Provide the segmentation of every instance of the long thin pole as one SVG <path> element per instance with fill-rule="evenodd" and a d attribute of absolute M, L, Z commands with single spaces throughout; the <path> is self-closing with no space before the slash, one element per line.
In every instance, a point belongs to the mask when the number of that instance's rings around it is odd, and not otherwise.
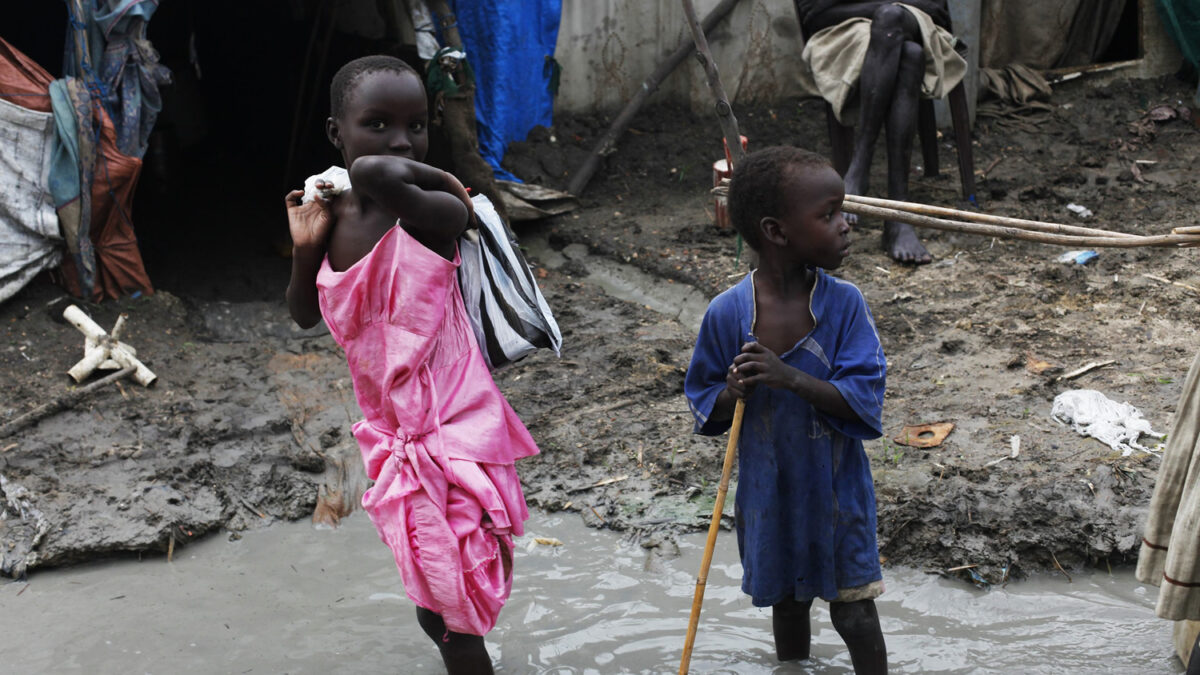
<path fill-rule="evenodd" d="M 697 581 L 679 673 L 685 675 L 688 671 L 706 584 L 719 528 L 743 419 L 745 404 L 743 399 L 737 399 L 732 422 L 712 519 Z M 680 0 L 695 44 L 697 58 L 705 72 L 709 89 L 716 102 L 716 110 L 731 162 L 731 169 L 740 164 L 745 154 L 740 142 L 740 136 L 736 118 L 726 95 L 704 33 L 698 20 L 692 0 Z"/>
<path fill-rule="evenodd" d="M 1063 246 L 1124 248 L 1200 246 L 1200 235 L 1176 234 L 1123 237 L 1070 235 L 1026 230 L 1011 226 L 1004 226 L 948 220 L 897 209 L 877 207 L 853 200 L 843 202 L 843 211 L 887 220 L 905 222 L 916 226 L 1000 238 L 1024 240 Z"/>
<path fill-rule="evenodd" d="M 744 414 L 745 404 L 744 399 L 737 399 L 723 464 L 721 477 L 700 569 L 697 578 L 687 634 L 679 671 L 679 675 L 686 675 L 689 667 L 709 570 L 714 551 L 735 456 Z"/>
<path fill-rule="evenodd" d="M 650 95 L 657 91 L 663 80 L 675 70 L 695 49 L 694 42 L 688 41 L 682 44 L 663 61 L 653 73 L 644 80 L 638 90 L 621 111 L 610 127 L 597 143 L 588 157 L 573 173 L 567 191 L 574 195 L 581 195 L 598 168 L 602 158 L 615 151 L 616 142 L 625 132 Z M 714 7 L 704 19 L 702 25 L 703 32 L 708 33 L 732 10 L 739 0 L 723 0 L 718 6 Z"/>
<path fill-rule="evenodd" d="M 911 202 L 854 195 L 846 195 L 846 200 L 871 206 L 900 210 L 925 215 L 955 219 L 963 221 L 1014 227 L 1027 230 L 1063 234 L 1124 238 L 1137 238 L 1139 235 L 1057 223 L 1027 220 Z"/>

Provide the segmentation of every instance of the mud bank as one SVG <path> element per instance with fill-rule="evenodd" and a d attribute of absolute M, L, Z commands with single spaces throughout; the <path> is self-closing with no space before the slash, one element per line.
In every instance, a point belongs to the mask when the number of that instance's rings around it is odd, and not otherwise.
<path fill-rule="evenodd" d="M 1053 396 L 1068 388 L 1093 388 L 1139 407 L 1157 430 L 1168 430 L 1186 367 L 1195 353 L 1198 294 L 1171 282 L 1200 287 L 1194 251 L 1105 250 L 1087 266 L 1057 263 L 1058 247 L 924 232 L 936 262 L 916 269 L 893 263 L 878 250 L 879 224 L 867 221 L 855 236 L 853 255 L 837 274 L 859 285 L 873 309 L 890 363 L 884 438 L 868 444 L 879 498 L 881 554 L 891 562 L 938 570 L 967 565 L 992 582 L 1036 569 L 1132 561 L 1159 459 L 1149 455 L 1123 456 L 1050 420 Z M 342 356 L 324 331 L 298 332 L 290 325 L 281 295 L 288 261 L 254 253 L 232 265 L 247 270 L 228 303 L 212 299 L 215 282 L 171 285 L 155 296 L 82 306 L 104 327 L 128 313 L 126 339 L 161 378 L 151 389 L 126 384 L 96 393 L 75 407 L 0 443 L 0 571 L 7 575 L 113 554 L 166 550 L 213 531 L 237 532 L 314 514 L 330 519 L 355 503 L 364 485 L 349 425 L 358 416 Z M 705 526 L 711 509 L 724 441 L 694 436 L 681 385 L 704 302 L 748 269 L 731 232 L 713 227 L 708 189 L 721 142 L 714 119 L 659 108 L 643 115 L 589 187 L 579 211 L 519 230 L 532 244 L 528 253 L 565 335 L 563 355 L 538 354 L 495 375 L 544 451 L 519 466 L 530 503 L 539 508 L 577 512 L 591 525 L 622 531 L 655 553 L 674 554 L 676 534 Z M 1189 99 L 1188 86 L 1165 80 L 1092 87 L 1077 82 L 1058 90 L 1048 109 L 981 118 L 975 134 L 980 205 L 992 213 L 1067 222 L 1067 203 L 1082 203 L 1095 213 L 1090 225 L 1129 232 L 1160 232 L 1195 221 L 1200 134 L 1188 120 L 1144 121 L 1150 106 Z M 59 318 L 66 301 L 55 287 L 39 280 L 0 308 L 0 368 L 8 377 L 0 395 L 1 423 L 70 388 L 65 372 L 82 354 L 80 335 Z M 607 125 L 603 118 L 572 118 L 512 149 L 508 159 L 518 176 L 556 186 Z M 752 147 L 785 142 L 828 152 L 819 106 L 795 101 L 737 112 Z M 919 451 L 893 442 L 903 425 L 939 421 L 957 424 L 943 446 Z M 943 204 L 959 201 L 953 170 L 936 179 L 913 175 L 913 199 Z M 1114 364 L 1069 381 L 1055 378 L 1086 363 L 1112 359 Z M 943 144 L 941 164 L 953 168 L 953 149 Z M 1011 437 L 1020 436 L 1020 454 L 1010 458 Z"/>

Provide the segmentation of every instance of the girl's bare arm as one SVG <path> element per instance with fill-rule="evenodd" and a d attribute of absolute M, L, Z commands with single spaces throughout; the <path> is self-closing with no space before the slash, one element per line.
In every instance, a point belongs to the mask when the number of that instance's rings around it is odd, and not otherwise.
<path fill-rule="evenodd" d="M 306 204 L 301 203 L 303 191 L 294 190 L 285 197 L 285 201 L 293 243 L 291 276 L 286 294 L 289 310 L 294 321 L 302 328 L 309 328 L 317 324 L 321 319 L 316 282 L 317 275 L 326 252 L 328 238 L 332 228 L 332 218 L 328 203 L 320 198 Z"/>
<path fill-rule="evenodd" d="M 467 227 L 470 219 L 470 202 L 463 187 L 451 174 L 417 161 L 395 156 L 370 155 L 357 158 L 350 168 L 350 179 L 355 191 L 371 200 L 400 219 L 407 232 L 425 246 L 448 259 L 453 259 L 456 248 L 456 240 Z"/>

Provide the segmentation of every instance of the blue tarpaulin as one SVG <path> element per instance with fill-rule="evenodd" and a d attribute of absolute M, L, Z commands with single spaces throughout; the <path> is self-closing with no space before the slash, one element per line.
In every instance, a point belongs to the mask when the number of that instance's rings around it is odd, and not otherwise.
<path fill-rule="evenodd" d="M 523 140 L 535 125 L 549 126 L 552 122 L 553 96 L 550 85 L 555 72 L 553 58 L 561 14 L 561 0 L 472 0 L 451 2 L 468 60 L 473 68 L 476 82 L 475 104 L 481 156 L 494 168 L 496 178 L 518 180 L 499 166 L 509 142 Z"/>

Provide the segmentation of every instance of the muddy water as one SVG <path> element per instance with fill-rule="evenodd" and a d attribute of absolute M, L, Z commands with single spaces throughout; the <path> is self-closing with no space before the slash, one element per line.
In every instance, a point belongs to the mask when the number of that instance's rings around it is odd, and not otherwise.
<path fill-rule="evenodd" d="M 433 648 L 419 630 L 386 548 L 379 542 L 369 521 L 359 512 L 337 530 L 316 530 L 301 522 L 248 533 L 236 542 L 219 536 L 177 551 L 172 564 L 161 558 L 107 562 L 35 573 L 28 581 L 0 584 L 0 671 L 16 673 L 105 672 L 174 673 L 442 673 Z M 895 673 L 1177 673 L 1183 670 L 1172 656 L 1168 623 L 1153 618 L 1154 589 L 1135 583 L 1130 572 L 1076 573 L 1071 584 L 1061 576 L 1034 578 L 986 593 L 910 569 L 887 569 L 888 591 L 878 603 Z M 518 547 L 516 588 L 487 644 L 501 674 L 675 673 L 686 627 L 704 535 L 683 538 L 678 559 L 653 559 L 612 532 L 586 528 L 576 514 L 534 515 Z M 692 664 L 694 673 L 851 673 L 849 660 L 821 602 L 815 604 L 813 658 L 805 667 L 774 662 L 767 612 L 752 606 L 738 588 L 740 573 L 733 537 L 725 531 L 718 542 Z M 563 546 L 538 545 L 533 537 L 558 538 Z"/>

